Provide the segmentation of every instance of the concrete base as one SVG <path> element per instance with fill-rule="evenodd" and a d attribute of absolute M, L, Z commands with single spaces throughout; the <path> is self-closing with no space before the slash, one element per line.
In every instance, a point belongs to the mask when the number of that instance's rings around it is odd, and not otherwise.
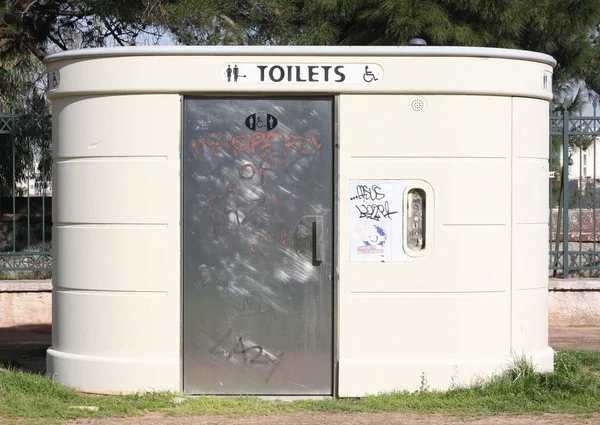
<path fill-rule="evenodd" d="M 154 358 L 150 359 L 130 358 L 109 358 L 87 355 L 78 355 L 56 351 L 52 347 L 47 350 L 47 360 L 46 367 L 47 373 L 55 382 L 87 392 L 108 394 L 115 393 L 114 388 L 120 388 L 119 394 L 128 394 L 149 391 L 180 391 L 179 382 L 179 359 Z M 135 387 L 131 384 L 136 381 Z"/>

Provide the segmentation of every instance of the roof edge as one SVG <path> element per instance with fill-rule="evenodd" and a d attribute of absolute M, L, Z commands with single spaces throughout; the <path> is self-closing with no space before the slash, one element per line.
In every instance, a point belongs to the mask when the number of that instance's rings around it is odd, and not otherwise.
<path fill-rule="evenodd" d="M 42 61 L 46 64 L 63 60 L 85 59 L 107 57 L 130 56 L 309 56 L 360 56 L 369 57 L 382 56 L 413 57 L 473 57 L 524 60 L 544 63 L 553 67 L 558 64 L 552 56 L 537 52 L 523 50 L 479 47 L 449 46 L 445 47 L 439 46 L 126 46 L 124 47 L 107 47 L 70 50 L 49 55 Z"/>

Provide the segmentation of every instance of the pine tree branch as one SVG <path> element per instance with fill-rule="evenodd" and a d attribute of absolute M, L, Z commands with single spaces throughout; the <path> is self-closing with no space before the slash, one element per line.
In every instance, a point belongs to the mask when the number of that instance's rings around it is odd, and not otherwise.
<path fill-rule="evenodd" d="M 104 23 L 106 27 L 109 32 L 117 42 L 119 45 L 124 46 L 126 45 L 121 41 L 120 37 L 116 34 L 116 33 L 114 29 L 110 24 L 106 18 L 102 18 L 102 20 Z"/>
<path fill-rule="evenodd" d="M 21 13 L 22 16 L 23 15 L 29 12 L 34 5 L 39 1 L 37 0 L 35 0 L 27 4 L 23 10 L 24 11 L 18 12 Z"/>
<path fill-rule="evenodd" d="M 23 43 L 30 51 L 32 53 L 41 61 L 45 58 L 46 55 L 34 44 L 32 40 L 26 37 L 23 37 L 22 40 Z"/>
<path fill-rule="evenodd" d="M 82 18 L 89 15 L 90 13 L 82 11 L 70 10 L 58 10 L 60 11 L 52 12 L 59 16 L 70 16 L 75 17 Z"/>
<path fill-rule="evenodd" d="M 224 21 L 232 28 L 235 30 L 239 29 L 238 28 L 237 24 L 228 16 L 224 14 L 219 14 L 220 18 Z M 248 44 L 245 37 L 244 36 L 242 42 L 244 46 Z"/>
<path fill-rule="evenodd" d="M 9 45 L 6 43 L 2 44 L 0 44 L 0 65 L 3 63 L 2 59 L 4 56 L 10 49 Z M 2 69 L 1 65 L 0 68 L 1 69 Z M 1 41 L 1 37 L 0 39 Z"/>
<path fill-rule="evenodd" d="M 235 28 L 237 28 L 237 26 L 233 20 L 228 16 L 224 14 L 221 14 L 220 17 L 232 27 Z"/>
<path fill-rule="evenodd" d="M 68 47 L 63 43 L 52 35 L 53 34 L 48 34 L 48 38 L 55 44 L 60 48 L 63 50 L 68 50 Z"/>

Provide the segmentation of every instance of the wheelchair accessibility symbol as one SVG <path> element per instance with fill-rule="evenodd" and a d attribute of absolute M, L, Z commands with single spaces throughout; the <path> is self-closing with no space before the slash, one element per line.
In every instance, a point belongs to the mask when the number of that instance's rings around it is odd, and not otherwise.
<path fill-rule="evenodd" d="M 370 83 L 378 80 L 378 79 L 369 68 L 369 67 L 367 64 L 365 67 L 365 71 L 363 75 L 363 80 L 368 83 Z"/>

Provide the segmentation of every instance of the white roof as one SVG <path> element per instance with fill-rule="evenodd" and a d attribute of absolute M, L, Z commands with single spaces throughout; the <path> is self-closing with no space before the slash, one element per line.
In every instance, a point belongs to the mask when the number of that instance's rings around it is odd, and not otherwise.
<path fill-rule="evenodd" d="M 553 57 L 541 53 L 521 50 L 475 47 L 405 46 L 128 46 L 121 47 L 91 48 L 65 51 L 47 56 L 44 60 L 45 63 L 61 60 L 85 59 L 100 57 L 129 56 L 358 56 L 371 57 L 382 56 L 413 57 L 471 57 L 511 59 L 532 61 L 545 63 L 554 67 L 557 63 Z"/>

